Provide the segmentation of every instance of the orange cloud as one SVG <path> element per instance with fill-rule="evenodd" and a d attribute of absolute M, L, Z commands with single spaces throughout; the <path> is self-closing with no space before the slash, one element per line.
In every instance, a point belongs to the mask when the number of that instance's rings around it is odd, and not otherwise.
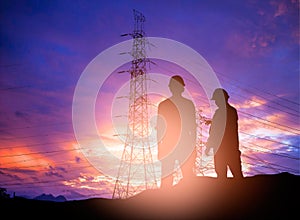
<path fill-rule="evenodd" d="M 236 104 L 234 105 L 239 109 L 246 109 L 253 108 L 257 107 L 262 106 L 267 103 L 266 102 L 266 101 L 258 97 L 254 96 L 253 96 L 249 99 L 244 101 L 244 102 Z"/>
<path fill-rule="evenodd" d="M 41 167 L 49 166 L 49 165 L 53 164 L 53 161 L 51 160 L 46 156 L 41 153 L 37 153 L 32 151 L 32 149 L 25 147 L 15 147 L 17 148 L 12 148 L 0 149 L 1 161 L 0 166 L 2 167 L 9 168 L 13 168 L 17 167 L 19 169 L 26 169 L 30 168 L 32 170 L 37 170 L 41 169 Z"/>

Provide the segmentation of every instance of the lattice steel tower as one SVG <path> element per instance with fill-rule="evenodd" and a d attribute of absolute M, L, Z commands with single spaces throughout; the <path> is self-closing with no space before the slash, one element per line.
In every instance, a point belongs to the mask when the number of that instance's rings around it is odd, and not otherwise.
<path fill-rule="evenodd" d="M 202 154 L 204 145 L 203 140 L 202 126 L 205 122 L 205 118 L 202 115 L 202 111 L 198 109 L 197 111 L 196 109 L 196 115 L 197 133 L 197 138 L 196 142 L 197 156 L 195 166 L 196 170 L 195 171 L 197 175 L 199 174 L 203 176 L 204 175 L 203 173 Z"/>
<path fill-rule="evenodd" d="M 195 164 L 195 169 L 196 175 L 198 175 L 205 176 L 205 172 L 209 169 L 213 169 L 207 164 L 204 164 L 203 161 L 203 150 L 205 145 L 203 141 L 203 125 L 208 123 L 212 120 L 206 117 L 202 114 L 202 111 L 199 107 L 196 111 L 196 117 L 197 131 L 196 148 L 197 152 L 197 156 Z"/>
<path fill-rule="evenodd" d="M 130 72 L 130 83 L 129 106 L 127 131 L 124 148 L 118 173 L 113 192 L 113 198 L 127 198 L 132 196 L 139 192 L 148 189 L 152 189 L 157 187 L 157 183 L 151 150 L 149 123 L 149 113 L 148 111 L 149 101 L 147 93 L 147 87 L 146 64 L 151 61 L 146 56 L 146 52 L 145 48 L 146 42 L 145 34 L 143 28 L 143 23 L 145 22 L 145 18 L 143 14 L 133 9 L 134 17 L 134 33 L 126 34 L 121 35 L 124 36 L 130 35 L 133 39 L 133 44 L 131 54 L 132 58 L 130 70 L 121 72 Z"/>

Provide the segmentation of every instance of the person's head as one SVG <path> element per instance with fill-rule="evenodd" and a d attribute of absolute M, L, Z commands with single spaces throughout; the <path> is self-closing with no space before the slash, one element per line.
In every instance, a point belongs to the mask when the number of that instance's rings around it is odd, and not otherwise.
<path fill-rule="evenodd" d="M 184 91 L 184 87 L 185 85 L 184 81 L 182 77 L 178 75 L 175 75 L 171 77 L 169 83 L 169 88 L 172 93 L 172 94 L 176 95 L 180 94 Z"/>
<path fill-rule="evenodd" d="M 228 103 L 229 96 L 227 91 L 225 89 L 221 88 L 217 88 L 213 93 L 211 100 L 214 100 L 217 106 L 221 106 L 226 104 L 227 103 Z"/>

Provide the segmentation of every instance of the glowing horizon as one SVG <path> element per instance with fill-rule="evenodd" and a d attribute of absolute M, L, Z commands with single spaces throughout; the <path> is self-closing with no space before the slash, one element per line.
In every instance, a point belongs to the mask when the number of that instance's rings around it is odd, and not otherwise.
<path fill-rule="evenodd" d="M 101 88 L 96 88 L 94 114 L 81 116 L 95 119 L 94 127 L 96 131 L 90 136 L 86 136 L 86 145 L 79 143 L 75 134 L 72 119 L 72 104 L 76 85 L 90 62 L 100 53 L 115 45 L 128 40 L 130 36 L 122 38 L 120 34 L 131 32 L 133 28 L 132 8 L 138 7 L 146 16 L 145 31 L 150 40 L 156 37 L 173 40 L 188 46 L 204 57 L 212 68 L 222 87 L 226 88 L 230 95 L 229 102 L 237 108 L 239 117 L 239 133 L 244 175 L 248 176 L 281 172 L 288 172 L 299 175 L 299 55 L 296 50 L 299 46 L 299 8 L 296 1 L 285 1 L 277 0 L 270 2 L 253 1 L 235 2 L 234 8 L 229 2 L 197 2 L 189 0 L 176 4 L 165 1 L 160 2 L 160 7 L 154 7 L 151 2 L 138 2 L 127 1 L 117 3 L 98 1 L 72 3 L 72 8 L 69 2 L 21 2 L 17 4 L 7 1 L 0 2 L 2 18 L 0 22 L 1 26 L 0 99 L 1 106 L 0 129 L 0 187 L 6 188 L 10 194 L 32 197 L 43 192 L 55 195 L 63 194 L 69 199 L 96 197 L 105 197 L 110 198 L 115 179 L 95 167 L 82 152 L 91 150 L 97 163 L 114 174 L 119 167 L 115 162 L 106 163 L 110 158 L 104 150 L 99 148 L 99 140 L 103 141 L 112 157 L 121 158 L 127 130 L 128 98 L 130 73 L 126 72 L 130 66 L 130 50 L 115 51 L 116 58 L 125 62 L 110 72 L 105 72 L 106 68 L 116 61 L 108 59 L 101 63 L 101 68 L 94 66 L 95 77 L 86 83 L 86 87 L 92 87 L 96 82 L 96 78 L 108 74 Z M 199 113 L 207 119 L 211 118 L 215 107 L 205 89 L 210 84 L 201 85 L 192 74 L 193 66 L 200 62 L 184 54 L 181 49 L 171 47 L 167 51 L 149 59 L 154 62 L 147 67 L 148 81 L 148 94 L 152 103 L 149 109 L 150 113 L 151 135 L 155 136 L 154 130 L 157 105 L 161 100 L 170 95 L 167 85 L 169 76 L 176 74 L 182 75 L 186 83 L 186 90 L 184 96 L 192 98 Z M 206 176 L 215 176 L 212 166 L 212 158 L 204 156 L 197 161 L 209 169 L 204 171 Z M 209 126 L 202 124 L 199 139 L 205 146 Z M 164 55 L 185 63 L 186 68 L 158 57 Z M 152 54 L 161 46 L 155 41 L 147 46 Z M 154 160 L 157 162 L 155 140 L 152 140 Z M 83 97 L 88 101 L 92 97 Z"/>

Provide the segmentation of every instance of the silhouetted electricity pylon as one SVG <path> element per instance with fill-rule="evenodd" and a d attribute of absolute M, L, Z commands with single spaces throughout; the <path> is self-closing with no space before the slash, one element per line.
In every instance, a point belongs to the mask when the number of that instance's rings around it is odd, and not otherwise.
<path fill-rule="evenodd" d="M 124 148 L 113 193 L 113 198 L 121 198 L 121 199 L 130 197 L 141 191 L 148 189 L 152 189 L 157 187 L 157 183 L 151 150 L 149 123 L 149 115 L 148 110 L 149 102 L 147 92 L 146 64 L 151 61 L 146 56 L 145 46 L 146 42 L 145 34 L 143 28 L 143 23 L 145 22 L 145 18 L 143 14 L 135 10 L 134 11 L 134 33 L 126 34 L 121 35 L 124 36 L 130 35 L 133 39 L 133 45 L 131 53 L 133 59 L 131 62 L 131 67 L 129 71 L 121 71 L 130 73 L 130 83 L 129 106 L 127 131 Z"/>

